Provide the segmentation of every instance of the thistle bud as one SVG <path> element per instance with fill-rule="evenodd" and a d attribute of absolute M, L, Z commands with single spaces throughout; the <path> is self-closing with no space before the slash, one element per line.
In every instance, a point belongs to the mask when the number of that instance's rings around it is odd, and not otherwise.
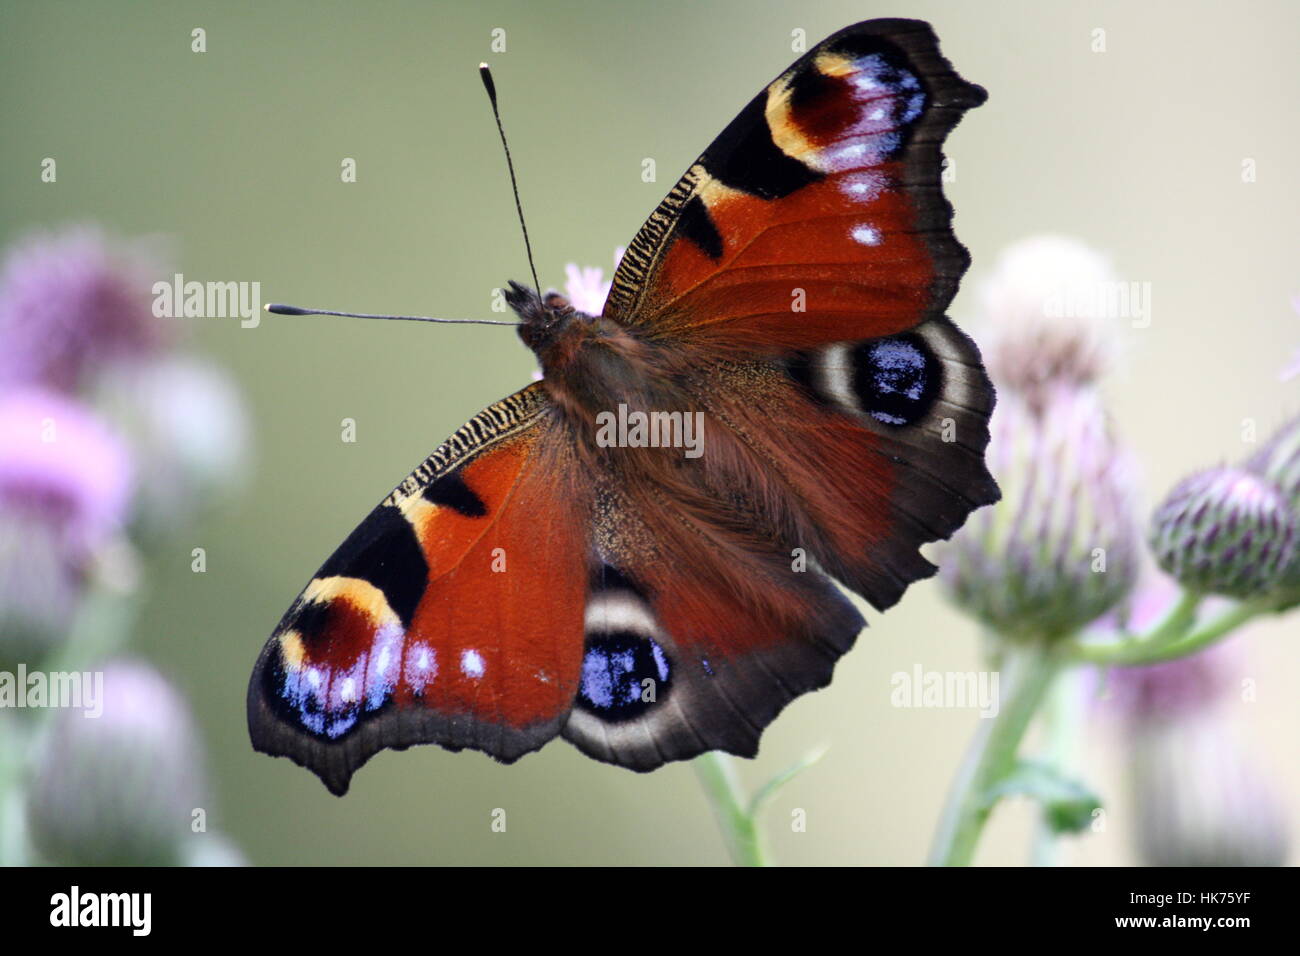
<path fill-rule="evenodd" d="M 1300 526 L 1300 418 L 1295 418 L 1280 428 L 1245 465 L 1245 469 L 1266 479 L 1282 493 L 1288 504 L 1292 516 Z M 1286 565 L 1279 580 L 1279 586 L 1289 592 L 1300 592 L 1300 554 Z"/>
<path fill-rule="evenodd" d="M 1176 486 L 1156 510 L 1151 521 L 1150 544 L 1159 566 L 1189 590 L 1245 599 L 1272 591 L 1296 556 L 1297 522 L 1282 492 L 1266 479 L 1242 469 L 1224 467 L 1206 470 L 1187 477 Z"/>
<path fill-rule="evenodd" d="M 1129 451 L 1114 437 L 1095 389 L 1059 387 L 1037 390 L 1031 401 L 1012 390 L 1002 392 L 992 421 L 988 460 L 1004 496 L 998 505 L 976 512 L 941 554 L 941 579 L 955 602 L 1000 634 L 1053 638 L 1070 634 L 1115 607 L 1129 594 L 1139 566 L 1140 538 L 1132 492 L 1135 467 Z"/>
<path fill-rule="evenodd" d="M 195 810 L 205 805 L 198 739 L 186 703 L 154 669 L 140 662 L 109 663 L 102 672 L 101 714 L 79 709 L 60 710 L 39 745 L 35 775 L 28 794 L 28 817 L 33 845 L 47 862 L 64 865 L 174 865 L 182 860 Z"/>

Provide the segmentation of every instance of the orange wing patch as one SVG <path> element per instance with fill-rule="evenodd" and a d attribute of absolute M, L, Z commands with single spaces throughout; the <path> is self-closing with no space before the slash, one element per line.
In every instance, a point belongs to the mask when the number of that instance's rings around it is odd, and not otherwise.
<path fill-rule="evenodd" d="M 442 446 L 368 516 L 311 581 L 267 642 L 250 682 L 248 704 L 250 733 L 257 750 L 290 758 L 316 772 L 334 793 L 346 792 L 353 771 L 380 749 L 434 742 L 453 750 L 471 746 L 508 762 L 554 738 L 571 707 L 581 664 L 587 541 L 584 504 L 566 479 L 568 465 L 550 453 L 560 442 L 544 440 L 552 421 L 540 413 L 549 407 L 540 387 L 533 386 L 479 415 Z"/>

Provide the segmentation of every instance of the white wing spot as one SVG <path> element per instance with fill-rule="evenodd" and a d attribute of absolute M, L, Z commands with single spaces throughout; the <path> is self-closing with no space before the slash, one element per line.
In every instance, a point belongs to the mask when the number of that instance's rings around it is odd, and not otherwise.
<path fill-rule="evenodd" d="M 461 670 L 467 676 L 473 678 L 480 678 L 484 675 L 486 667 L 482 656 L 477 650 L 469 649 L 461 653 Z"/>
<path fill-rule="evenodd" d="M 868 246 L 876 246 L 880 244 L 882 240 L 880 232 L 875 228 L 865 224 L 861 224 L 852 228 L 851 235 L 855 242 Z"/>

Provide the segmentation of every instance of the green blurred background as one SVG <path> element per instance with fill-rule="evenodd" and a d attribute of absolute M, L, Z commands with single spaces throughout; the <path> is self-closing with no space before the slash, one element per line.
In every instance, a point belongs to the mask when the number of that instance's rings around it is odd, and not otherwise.
<path fill-rule="evenodd" d="M 1143 457 L 1147 501 L 1192 468 L 1242 456 L 1242 419 L 1267 430 L 1297 408 L 1295 383 L 1279 384 L 1277 371 L 1300 342 L 1300 320 L 1287 303 L 1296 291 L 1300 80 L 1293 56 L 1300 15 L 1295 3 L 765 2 L 355 3 L 4 2 L 0 16 L 0 229 L 6 242 L 33 228 L 95 220 L 120 233 L 171 235 L 186 279 L 261 281 L 263 299 L 334 308 L 487 317 L 493 288 L 527 273 L 500 149 L 475 67 L 489 59 L 497 77 L 543 283 L 560 285 L 565 261 L 605 266 L 693 158 L 752 95 L 792 60 L 791 30 L 804 29 L 810 44 L 852 21 L 891 14 L 930 19 L 956 68 L 991 94 L 950 139 L 958 233 L 974 254 L 973 284 L 1007 242 L 1040 231 L 1074 234 L 1112 255 L 1122 279 L 1152 283 L 1154 316 L 1108 391 L 1121 429 Z M 214 816 L 254 862 L 266 864 L 719 863 L 726 856 L 690 767 L 678 765 L 644 776 L 591 762 L 560 741 L 508 768 L 477 754 L 426 748 L 375 757 L 338 801 L 307 771 L 251 752 L 242 704 L 249 670 L 267 634 L 309 575 L 379 498 L 471 413 L 527 382 L 535 362 L 509 330 L 269 316 L 254 330 L 232 319 L 187 319 L 197 345 L 234 371 L 252 409 L 258 452 L 250 491 L 151 563 L 139 647 L 187 692 L 204 732 L 217 798 Z M 828 690 L 798 700 L 765 735 L 761 756 L 742 770 L 755 785 L 823 742 L 830 754 L 780 795 L 770 815 L 775 854 L 783 863 L 920 863 L 950 777 L 977 719 L 971 711 L 891 708 L 890 677 L 895 671 L 976 669 L 976 629 L 925 582 L 864 634 Z M 1300 670 L 1295 618 L 1251 627 L 1258 702 L 1240 709 L 1300 833 Z M 1068 860 L 1096 865 L 1133 862 L 1114 734 L 1101 727 L 1091 743 L 1092 780 L 1109 802 L 1108 828 L 1071 843 Z M 1017 802 L 997 814 L 979 861 L 1023 863 L 1032 812 Z M 960 322 L 975 302 L 970 282 L 952 308 Z M 207 548 L 208 573 L 191 573 L 191 548 Z M 40 161 L 57 158 L 58 183 L 40 182 Z M 342 158 L 357 159 L 358 182 L 340 183 Z M 341 419 L 357 420 L 357 443 L 340 442 Z M 807 810 L 807 833 L 790 832 L 791 809 Z M 506 29 L 507 53 L 490 52 L 491 30 Z M 193 28 L 207 30 L 207 53 L 190 52 Z M 658 162 L 658 183 L 641 182 L 644 157 Z M 1257 160 L 1258 182 L 1242 183 L 1242 159 Z M 491 831 L 493 808 L 508 811 L 507 833 Z M 1106 30 L 1106 53 L 1092 52 L 1094 29 Z"/>

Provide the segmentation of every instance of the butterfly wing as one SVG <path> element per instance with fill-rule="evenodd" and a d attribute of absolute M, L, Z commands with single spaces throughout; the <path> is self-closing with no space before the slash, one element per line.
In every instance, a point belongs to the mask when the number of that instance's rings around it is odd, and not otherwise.
<path fill-rule="evenodd" d="M 910 583 L 935 572 L 918 547 L 956 531 L 972 510 L 999 498 L 983 459 L 994 395 L 974 344 L 943 315 L 969 260 L 951 232 L 951 209 L 941 193 L 942 141 L 965 110 L 982 102 L 985 94 L 953 73 L 927 23 L 880 19 L 851 26 L 822 42 L 767 87 L 694 163 L 630 244 L 615 275 L 604 313 L 652 341 L 671 343 L 695 369 L 684 389 L 710 431 L 699 471 L 681 475 L 630 468 L 609 497 L 622 528 L 599 533 L 610 568 L 597 578 L 588 597 L 583 686 L 563 734 L 591 756 L 643 770 L 714 748 L 753 756 L 762 729 L 793 697 L 828 683 L 836 660 L 852 645 L 863 620 L 829 581 L 836 578 L 882 610 L 894 604 Z"/>
<path fill-rule="evenodd" d="M 856 24 L 834 34 L 805 54 L 747 105 L 681 178 L 628 246 L 614 276 L 603 314 L 659 335 L 682 334 L 719 352 L 743 357 L 898 333 L 944 313 L 970 260 L 951 232 L 952 211 L 941 190 L 942 142 L 966 110 L 984 101 L 985 91 L 961 79 L 941 55 L 932 29 L 922 21 L 885 19 Z"/>
<path fill-rule="evenodd" d="M 784 362 L 717 363 L 696 374 L 689 390 L 706 423 L 702 467 L 616 469 L 631 449 L 610 450 L 616 478 L 596 514 L 593 538 L 601 542 L 604 565 L 587 595 L 583 684 L 563 735 L 590 756 L 643 771 L 714 749 L 753 757 L 763 728 L 796 696 L 829 684 L 835 663 L 853 644 L 864 620 L 831 581 L 839 581 L 882 610 L 895 604 L 910 583 L 935 572 L 918 550 L 923 543 L 950 536 L 976 507 L 996 500 L 999 493 L 982 459 L 993 395 L 972 342 L 945 319 L 932 319 L 908 333 L 855 346 L 794 355 Z"/>
<path fill-rule="evenodd" d="M 582 677 L 576 701 L 562 734 L 588 756 L 644 772 L 715 749 L 755 757 L 762 731 L 795 696 L 828 685 L 836 660 L 851 647 L 863 624 L 862 616 L 821 572 L 803 563 L 772 538 L 718 522 L 707 507 L 675 512 L 665 524 L 662 502 L 646 487 L 640 494 L 627 490 L 611 511 L 619 527 L 605 537 L 604 563 L 595 572 L 587 599 Z M 719 575 L 716 557 L 692 557 L 701 548 L 718 548 L 738 562 Z M 673 489 L 674 507 L 690 498 Z"/>
<path fill-rule="evenodd" d="M 432 742 L 451 749 L 474 748 L 508 762 L 554 738 L 568 714 L 580 677 L 587 537 L 582 491 L 565 481 L 564 442 L 549 440 L 548 402 L 540 385 L 532 385 L 480 413 L 429 457 L 371 513 L 317 573 L 280 622 L 257 662 L 248 691 L 248 726 L 256 750 L 287 757 L 317 773 L 334 794 L 345 793 L 352 773 L 379 749 Z"/>

